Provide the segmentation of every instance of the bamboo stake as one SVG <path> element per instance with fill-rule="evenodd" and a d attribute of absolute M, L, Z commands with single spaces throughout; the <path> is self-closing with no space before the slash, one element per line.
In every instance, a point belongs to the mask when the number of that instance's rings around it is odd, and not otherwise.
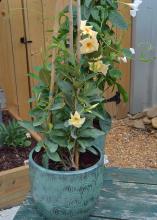
<path fill-rule="evenodd" d="M 70 30 L 69 35 L 70 43 L 69 41 L 70 45 L 70 50 L 72 54 L 73 52 L 73 6 L 72 2 L 74 1 L 70 0 L 69 1 L 69 16 Z"/>
<path fill-rule="evenodd" d="M 52 50 L 52 54 L 51 63 L 52 64 L 51 71 L 51 78 L 50 83 L 49 98 L 49 105 L 51 105 L 53 101 L 54 90 L 55 84 L 55 61 L 56 53 L 56 49 L 53 48 Z M 58 29 L 58 25 L 56 25 L 57 23 L 56 24 L 56 20 L 55 18 L 54 26 L 57 30 L 54 31 L 53 36 L 57 35 Z M 49 113 L 48 120 L 49 123 L 51 123 L 51 113 Z M 56 6 L 57 8 L 57 3 Z"/>
<path fill-rule="evenodd" d="M 80 63 L 81 56 L 80 51 L 80 39 L 81 41 L 80 33 L 81 17 L 81 1 L 79 0 L 77 0 L 77 62 Z M 79 150 L 77 144 L 75 147 L 75 153 L 74 151 L 75 156 L 74 157 L 75 159 L 76 169 L 79 170 L 80 162 L 79 164 L 80 156 Z M 77 94 L 79 93 L 79 89 L 78 88 Z"/>
<path fill-rule="evenodd" d="M 80 0 L 77 0 L 77 60 L 79 64 L 80 62 L 81 55 L 80 52 L 80 39 L 81 41 L 80 32 L 81 18 L 81 4 Z"/>

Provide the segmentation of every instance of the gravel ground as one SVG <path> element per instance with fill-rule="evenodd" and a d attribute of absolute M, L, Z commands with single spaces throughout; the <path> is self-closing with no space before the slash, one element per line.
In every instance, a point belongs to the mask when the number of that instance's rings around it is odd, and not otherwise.
<path fill-rule="evenodd" d="M 138 168 L 157 168 L 157 130 L 143 130 L 132 128 L 127 125 L 128 121 L 127 117 L 126 119 L 120 120 L 113 120 L 112 128 L 110 132 L 107 137 L 105 150 L 106 148 L 106 153 L 108 156 L 109 162 L 108 166 L 111 167 L 117 167 Z"/>

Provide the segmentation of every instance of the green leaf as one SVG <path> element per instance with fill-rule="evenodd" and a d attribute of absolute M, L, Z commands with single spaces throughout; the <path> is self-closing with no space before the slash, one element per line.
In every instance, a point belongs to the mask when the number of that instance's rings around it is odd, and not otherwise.
<path fill-rule="evenodd" d="M 105 132 L 105 134 L 107 134 L 111 128 L 112 122 L 111 116 L 110 116 L 108 112 L 104 110 L 104 120 L 99 120 L 99 123 L 101 130 Z"/>
<path fill-rule="evenodd" d="M 60 162 L 61 160 L 61 159 L 58 153 L 57 152 L 53 153 L 52 153 L 48 151 L 47 150 L 47 155 L 49 158 L 50 159 L 56 162 Z"/>
<path fill-rule="evenodd" d="M 96 21 L 100 21 L 99 10 L 95 8 L 94 7 L 91 11 L 91 12 L 93 19 L 98 20 Z"/>
<path fill-rule="evenodd" d="M 100 136 L 104 135 L 105 133 L 103 131 L 93 128 L 94 129 L 89 129 L 81 130 L 79 134 L 79 137 L 90 138 L 94 138 L 95 139 L 99 137 Z"/>
<path fill-rule="evenodd" d="M 90 147 L 87 149 L 95 155 L 98 155 L 98 153 L 93 147 Z"/>
<path fill-rule="evenodd" d="M 44 168 L 48 169 L 49 165 L 49 159 L 47 155 L 47 153 L 44 153 L 42 157 L 42 164 Z"/>
<path fill-rule="evenodd" d="M 48 149 L 51 153 L 55 153 L 56 152 L 58 148 L 58 144 L 56 144 L 51 141 L 46 140 L 45 143 L 45 144 L 48 148 Z"/>
<path fill-rule="evenodd" d="M 35 131 L 35 129 L 32 123 L 33 122 L 23 121 L 18 121 L 18 124 L 24 128 L 28 130 Z"/>
<path fill-rule="evenodd" d="M 86 7 L 89 7 L 92 2 L 92 0 L 85 0 L 85 3 Z"/>
<path fill-rule="evenodd" d="M 124 88 L 118 83 L 116 83 L 117 87 L 123 98 L 124 102 L 128 102 L 129 96 L 128 98 L 128 94 Z"/>
<path fill-rule="evenodd" d="M 66 137 L 61 137 L 63 138 L 56 136 L 52 136 L 53 143 L 54 142 L 57 144 L 61 147 L 67 147 L 68 143 Z"/>
<path fill-rule="evenodd" d="M 124 18 L 121 14 L 116 11 L 112 11 L 109 16 L 109 18 L 113 25 L 114 25 L 121 29 L 127 29 L 128 28 L 128 24 L 126 23 Z"/>
<path fill-rule="evenodd" d="M 66 94 L 71 94 L 73 90 L 73 88 L 70 82 L 61 80 L 59 80 L 58 83 L 58 85 L 62 92 Z"/>
<path fill-rule="evenodd" d="M 89 22 L 89 24 L 93 26 L 95 30 L 95 31 L 100 32 L 101 32 L 101 28 L 100 27 L 97 23 L 93 22 Z"/>
<path fill-rule="evenodd" d="M 36 74 L 31 72 L 27 74 L 29 75 L 27 76 L 29 76 L 34 79 L 39 80 L 40 80 L 40 77 Z"/>
<path fill-rule="evenodd" d="M 65 104 L 62 100 L 62 102 L 54 103 L 52 108 L 50 109 L 53 111 L 55 111 L 61 109 L 65 106 Z"/>
<path fill-rule="evenodd" d="M 80 138 L 77 140 L 80 146 L 84 149 L 85 149 L 92 146 L 92 145 L 94 141 L 92 138 L 85 138 L 87 139 L 83 138 Z"/>
<path fill-rule="evenodd" d="M 112 69 L 109 71 L 109 75 L 114 78 L 116 79 L 120 79 L 122 75 L 122 72 L 120 70 L 116 69 Z"/>
<path fill-rule="evenodd" d="M 24 142 L 25 147 L 29 147 L 31 145 L 31 141 L 27 140 Z"/>
<path fill-rule="evenodd" d="M 36 152 L 40 152 L 42 148 L 44 145 L 43 141 L 40 141 L 40 143 L 39 141 L 35 147 L 35 150 Z"/>
<path fill-rule="evenodd" d="M 70 152 L 72 148 L 73 150 L 74 144 L 73 142 L 69 142 L 67 146 L 67 147 Z"/>
<path fill-rule="evenodd" d="M 133 55 L 130 50 L 131 49 L 125 48 L 122 50 L 124 57 L 130 58 L 129 59 L 133 58 Z"/>
<path fill-rule="evenodd" d="M 42 68 L 42 66 L 34 66 L 33 68 L 36 72 L 40 72 Z"/>

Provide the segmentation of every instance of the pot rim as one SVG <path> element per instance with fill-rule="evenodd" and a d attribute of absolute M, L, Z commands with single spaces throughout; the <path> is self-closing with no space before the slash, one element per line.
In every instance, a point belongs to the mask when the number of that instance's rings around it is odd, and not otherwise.
<path fill-rule="evenodd" d="M 104 166 L 104 156 L 102 152 L 96 147 L 95 147 L 96 149 L 99 153 L 100 157 L 96 164 L 93 165 L 85 169 L 74 171 L 59 171 L 47 169 L 39 165 L 34 161 L 32 156 L 35 151 L 35 149 L 32 150 L 29 155 L 29 164 L 34 164 L 32 165 L 43 172 L 45 172 L 49 174 L 65 175 L 74 175 L 74 174 L 76 175 L 86 173 L 94 170 L 95 169 L 96 169 L 101 166 Z"/>

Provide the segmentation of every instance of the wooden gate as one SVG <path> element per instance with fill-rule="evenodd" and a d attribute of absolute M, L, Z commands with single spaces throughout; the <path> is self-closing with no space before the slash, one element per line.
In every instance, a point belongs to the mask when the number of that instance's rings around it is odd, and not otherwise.
<path fill-rule="evenodd" d="M 4 88 L 7 99 L 7 106 L 17 112 L 22 118 L 27 119 L 30 106 L 27 99 L 31 96 L 31 89 L 34 84 L 34 81 L 29 79 L 27 73 L 30 71 L 34 71 L 32 67 L 40 65 L 42 61 L 41 50 L 44 49 L 52 34 L 46 30 L 54 29 L 54 22 L 58 12 L 65 7 L 67 0 L 0 0 L 0 56 L 1 54 L 0 63 L 0 88 Z M 125 116 L 128 111 L 128 104 L 121 103 L 119 106 L 112 104 L 108 104 L 107 108 L 112 115 L 120 118 Z M 125 74 L 122 80 L 122 84 L 129 93 L 130 86 L 130 64 L 123 64 L 119 66 Z M 130 47 L 131 43 L 131 30 L 126 32 L 124 44 L 125 47 Z M 121 9 L 128 19 L 130 19 L 128 10 L 123 7 Z M 31 43 L 24 44 L 26 39 Z M 111 92 L 109 92 L 108 96 L 112 96 Z"/>

